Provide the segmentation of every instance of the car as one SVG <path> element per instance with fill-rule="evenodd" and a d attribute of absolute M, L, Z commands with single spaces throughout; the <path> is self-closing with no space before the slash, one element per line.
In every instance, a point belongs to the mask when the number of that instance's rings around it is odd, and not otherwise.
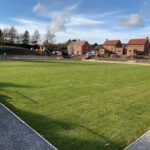
<path fill-rule="evenodd" d="M 94 58 L 96 54 L 94 53 L 96 52 L 90 52 L 86 53 L 86 54 L 84 58 L 86 59 L 90 59 Z"/>

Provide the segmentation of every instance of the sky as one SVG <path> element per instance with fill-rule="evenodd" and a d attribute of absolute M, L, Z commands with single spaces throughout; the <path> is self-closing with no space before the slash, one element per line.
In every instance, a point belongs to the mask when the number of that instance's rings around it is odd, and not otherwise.
<path fill-rule="evenodd" d="M 35 30 L 39 30 L 42 39 L 44 39 L 44 35 L 48 29 L 56 34 L 56 42 L 64 42 L 70 39 L 75 39 L 86 40 L 92 43 L 103 43 L 107 39 L 119 39 L 123 42 L 127 42 L 131 38 L 145 38 L 150 36 L 150 0 L 2 0 L 0 6 L 0 28 L 2 29 L 12 27 L 10 26 L 15 26 L 19 33 L 23 33 L 25 30 L 29 30 L 31 35 Z"/>

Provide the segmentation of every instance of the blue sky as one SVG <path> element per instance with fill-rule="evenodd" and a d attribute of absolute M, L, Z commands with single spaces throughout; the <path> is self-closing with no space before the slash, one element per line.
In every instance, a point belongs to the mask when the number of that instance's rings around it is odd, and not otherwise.
<path fill-rule="evenodd" d="M 2 0 L 0 7 L 0 28 L 4 29 L 13 25 L 17 28 L 18 32 L 22 33 L 26 29 L 30 31 L 31 35 L 35 30 L 39 30 L 43 39 L 45 33 L 48 29 L 56 34 L 56 42 L 63 42 L 73 38 L 87 40 L 91 43 L 96 43 L 94 42 L 103 43 L 107 39 L 120 39 L 124 42 L 131 38 L 144 38 L 150 35 L 150 0 L 87 0 L 27 0 Z"/>

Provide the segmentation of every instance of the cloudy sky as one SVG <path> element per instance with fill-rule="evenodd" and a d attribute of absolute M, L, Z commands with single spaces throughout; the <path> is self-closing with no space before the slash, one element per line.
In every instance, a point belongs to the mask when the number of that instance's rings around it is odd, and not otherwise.
<path fill-rule="evenodd" d="M 150 36 L 150 0 L 2 0 L 0 6 L 0 29 L 6 28 L 11 26 L 15 26 L 20 33 L 27 29 L 32 34 L 35 30 L 39 30 L 43 38 L 45 33 L 48 29 L 56 34 L 56 42 L 63 42 L 69 39 L 74 39 L 72 38 L 87 40 L 91 43 L 96 43 L 94 42 L 102 43 L 106 39 L 121 39 L 124 43 L 130 38 L 141 38 L 145 37 Z"/>

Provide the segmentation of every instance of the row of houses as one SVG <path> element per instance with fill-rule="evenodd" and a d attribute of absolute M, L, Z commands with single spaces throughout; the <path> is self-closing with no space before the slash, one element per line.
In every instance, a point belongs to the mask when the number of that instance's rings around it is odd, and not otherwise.
<path fill-rule="evenodd" d="M 136 55 L 137 54 L 143 55 L 147 56 L 150 55 L 150 43 L 148 38 L 145 38 L 141 39 L 130 39 L 127 44 L 123 44 L 120 40 L 109 40 L 107 39 L 102 46 L 102 47 L 99 51 L 99 55 L 103 56 L 104 55 L 109 53 L 110 54 L 114 54 L 118 56 L 124 56 L 131 57 Z M 83 41 L 78 40 L 70 42 L 67 48 L 70 55 L 83 55 L 90 51 L 91 49 L 90 45 L 87 41 Z"/>

